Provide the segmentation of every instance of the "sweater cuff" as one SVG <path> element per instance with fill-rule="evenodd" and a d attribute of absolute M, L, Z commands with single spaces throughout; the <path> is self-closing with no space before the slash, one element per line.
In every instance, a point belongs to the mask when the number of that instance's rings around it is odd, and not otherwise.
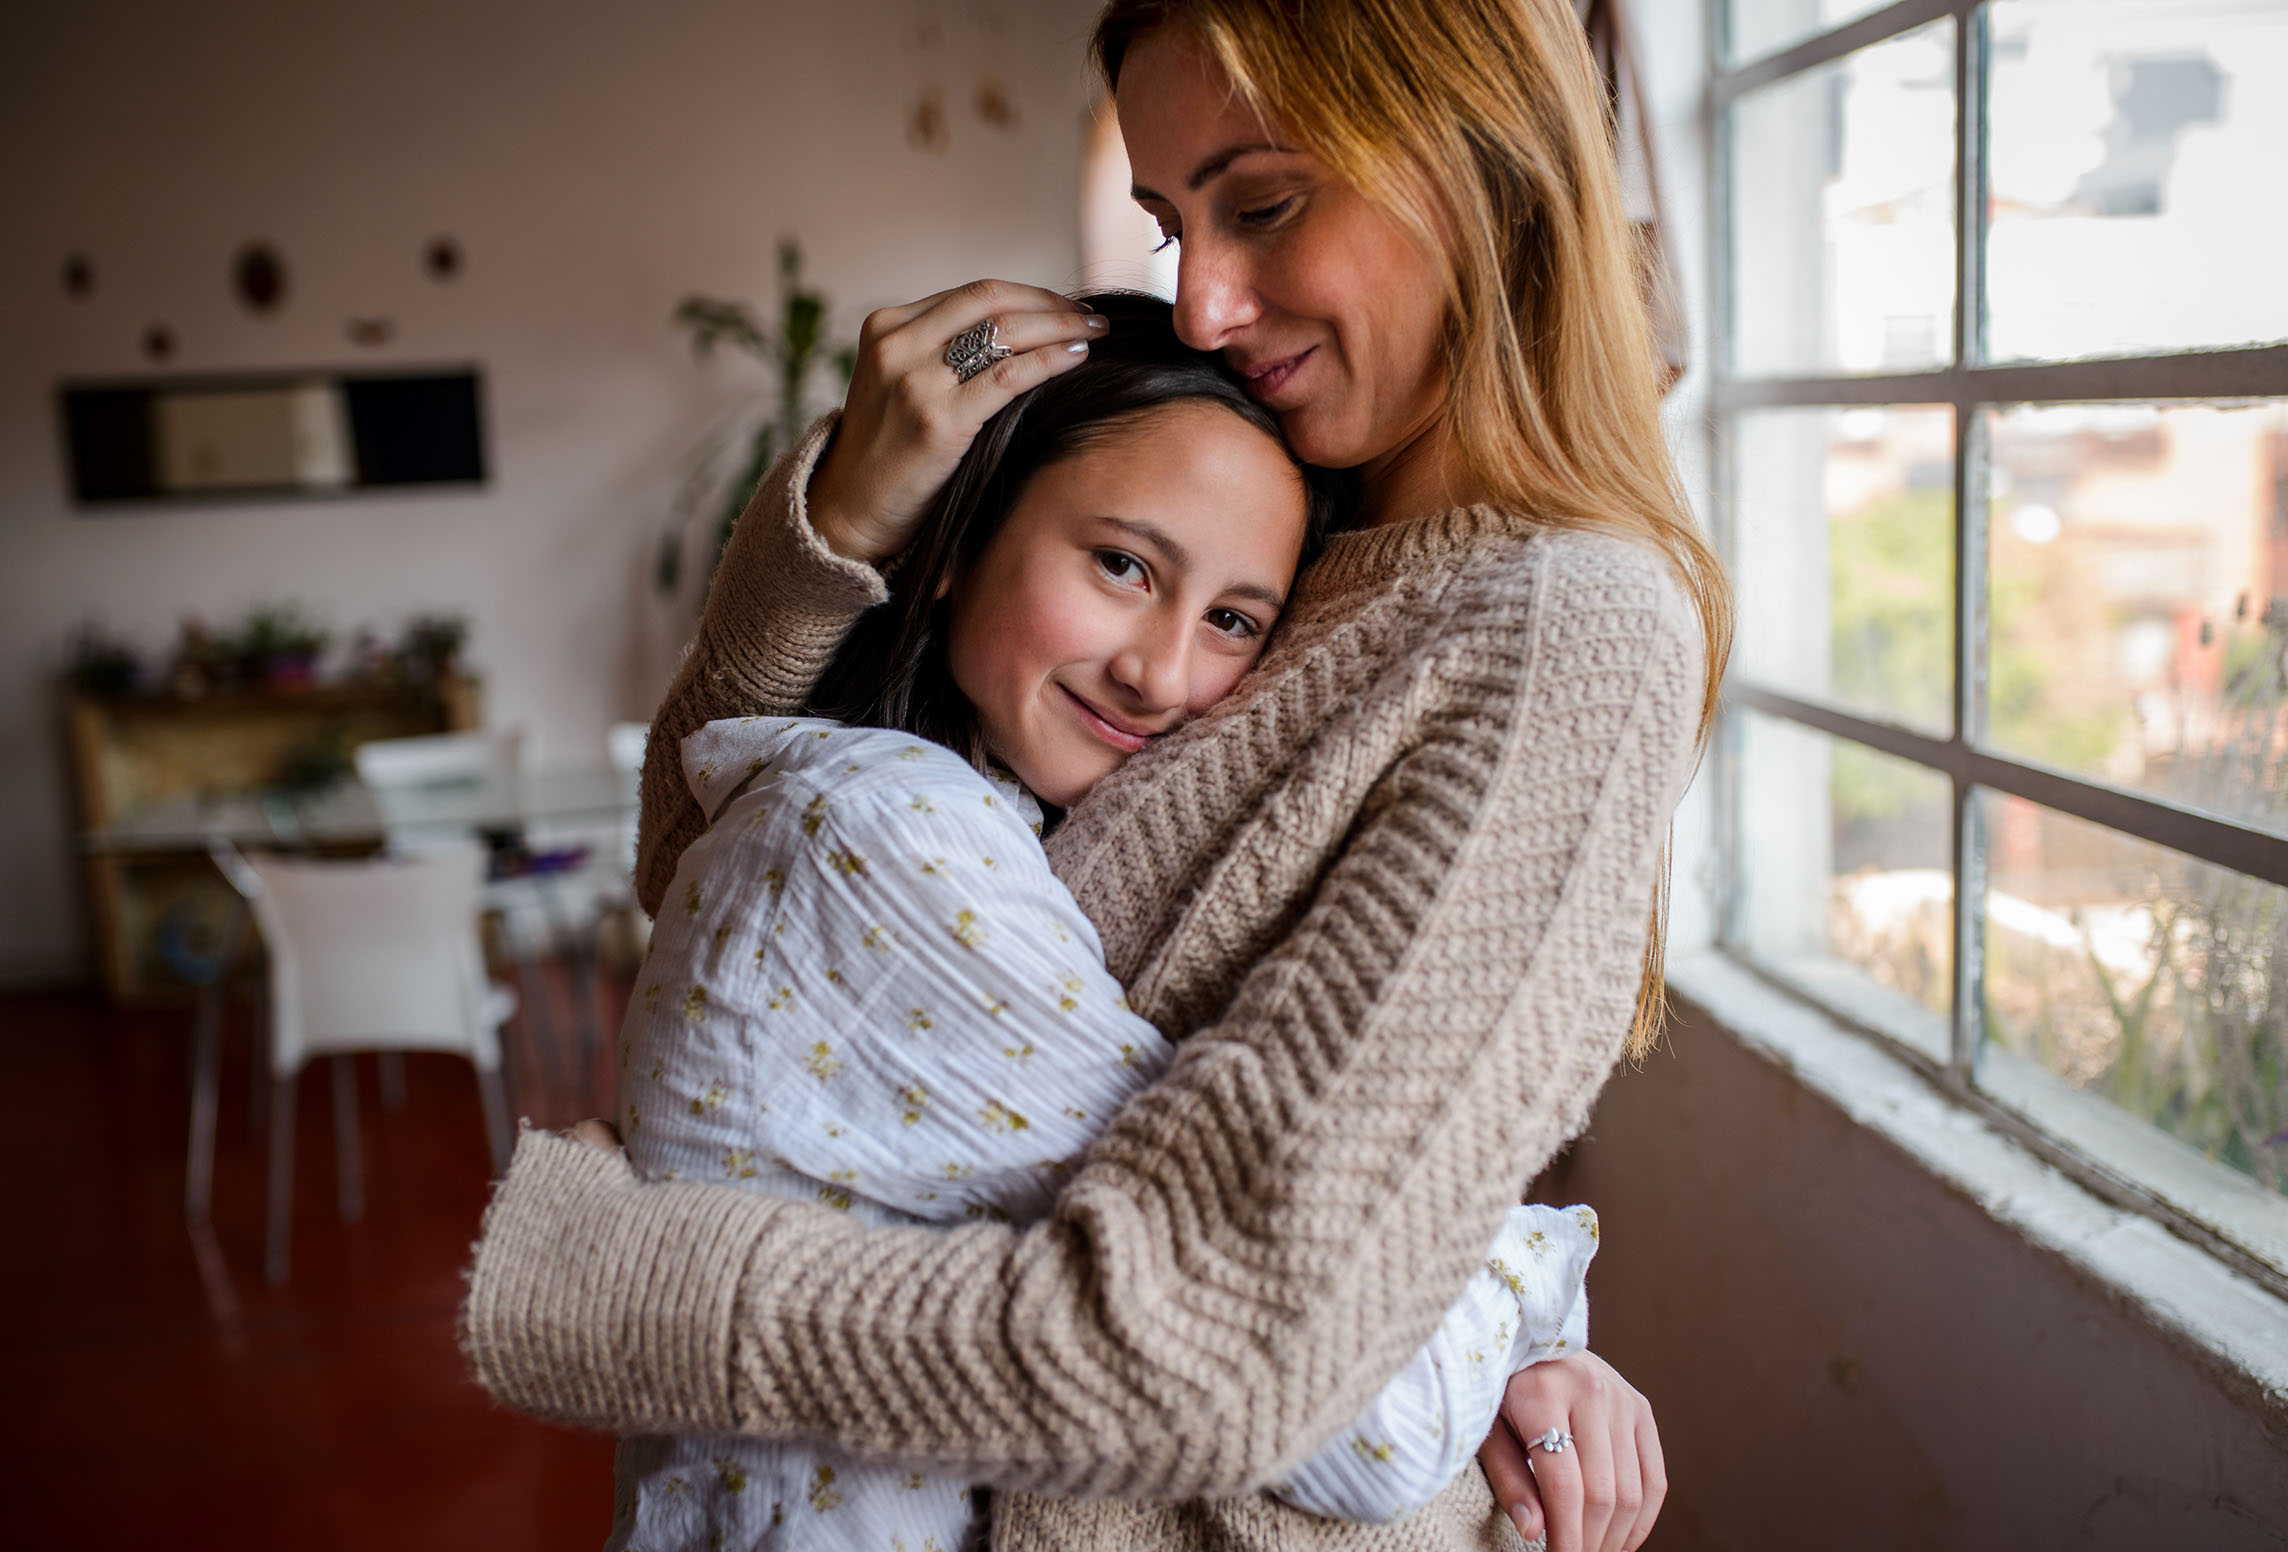
<path fill-rule="evenodd" d="M 461 1315 L 460 1340 L 478 1383 L 510 1408 L 554 1421 L 627 1431 L 727 1430 L 733 1422 L 728 1395 L 732 1315 L 746 1250 L 761 1238 L 778 1203 L 750 1193 L 710 1186 L 641 1183 L 623 1154 L 526 1127 L 519 1138 L 511 1167 L 485 1215 Z"/>
<path fill-rule="evenodd" d="M 747 698 L 771 706 L 800 705 L 860 614 L 889 598 L 886 580 L 872 565 L 833 552 L 813 528 L 807 512 L 807 487 L 838 423 L 839 411 L 824 415 L 766 476 L 736 526 L 711 590 L 702 623 L 701 651 L 737 676 L 741 668 L 759 672 L 759 682 L 745 686 Z"/>

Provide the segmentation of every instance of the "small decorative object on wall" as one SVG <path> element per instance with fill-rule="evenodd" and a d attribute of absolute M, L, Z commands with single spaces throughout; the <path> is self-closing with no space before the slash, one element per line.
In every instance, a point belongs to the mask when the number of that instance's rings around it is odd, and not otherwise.
<path fill-rule="evenodd" d="M 385 317 L 351 317 L 345 324 L 345 335 L 353 343 L 365 348 L 375 348 L 388 344 L 394 336 L 395 326 L 393 319 Z"/>
<path fill-rule="evenodd" d="M 168 361 L 174 354 L 175 342 L 172 331 L 165 324 L 153 324 L 146 328 L 141 341 L 141 348 L 146 358 L 154 362 Z"/>
<path fill-rule="evenodd" d="M 1018 114 L 1005 85 L 990 74 L 979 78 L 976 88 L 974 102 L 976 114 L 986 124 L 1007 131 L 1014 131 L 1018 122 Z"/>
<path fill-rule="evenodd" d="M 918 150 L 941 151 L 947 147 L 950 138 L 942 94 L 933 86 L 925 89 L 909 111 L 907 123 L 908 142 Z"/>
<path fill-rule="evenodd" d="M 746 304 L 691 294 L 677 308 L 673 321 L 690 332 L 695 355 L 708 355 L 717 343 L 729 343 L 754 358 L 775 375 L 775 411 L 752 404 L 740 408 L 691 453 L 654 561 L 654 583 L 659 592 L 672 595 L 680 586 L 687 533 L 695 518 L 714 513 L 709 575 L 740 513 L 774 459 L 797 440 L 817 411 L 809 387 L 818 364 L 832 363 L 838 391 L 845 391 L 855 364 L 856 346 L 832 344 L 825 336 L 827 298 L 800 283 L 801 250 L 794 239 L 780 243 L 780 319 L 773 333 Z"/>
<path fill-rule="evenodd" d="M 62 281 L 66 294 L 76 299 L 84 299 L 92 294 L 95 282 L 95 271 L 92 261 L 83 253 L 76 252 L 67 256 L 62 267 Z"/>
<path fill-rule="evenodd" d="M 307 372 L 62 384 L 58 391 L 74 499 L 80 506 L 176 500 L 340 494 L 387 486 L 481 484 L 486 478 L 479 375 L 473 368 L 361 373 Z"/>
<path fill-rule="evenodd" d="M 235 258 L 233 270 L 233 289 L 242 303 L 257 314 L 273 312 L 284 300 L 287 283 L 285 266 L 277 251 L 268 244 L 257 241 L 244 245 Z"/>
<path fill-rule="evenodd" d="M 432 280 L 444 282 L 457 278 L 463 266 L 463 257 L 460 247 L 453 238 L 441 235 L 431 240 L 423 252 L 423 267 Z"/>

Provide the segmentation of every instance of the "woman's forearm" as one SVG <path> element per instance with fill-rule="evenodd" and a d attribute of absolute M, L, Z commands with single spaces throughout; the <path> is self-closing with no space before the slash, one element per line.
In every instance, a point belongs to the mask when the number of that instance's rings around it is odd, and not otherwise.
<path fill-rule="evenodd" d="M 835 428 L 835 416 L 826 416 L 767 473 L 732 533 L 710 587 L 695 640 L 653 719 L 642 778 L 637 885 L 643 908 L 656 915 L 682 852 L 706 827 L 683 779 L 679 751 L 681 739 L 709 721 L 731 716 L 785 714 L 801 711 L 820 675 L 860 614 L 887 596 L 882 577 L 869 566 L 835 553 L 810 527 L 805 497 L 808 480 Z"/>

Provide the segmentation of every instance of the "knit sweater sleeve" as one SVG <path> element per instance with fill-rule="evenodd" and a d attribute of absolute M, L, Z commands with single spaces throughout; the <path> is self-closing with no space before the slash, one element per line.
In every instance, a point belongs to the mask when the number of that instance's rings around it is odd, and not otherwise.
<path fill-rule="evenodd" d="M 1409 693 L 1461 697 L 1390 765 L 1296 927 L 1246 976 L 1220 1018 L 1184 1041 L 1169 1073 L 1122 1112 L 1040 1223 L 870 1231 L 824 1209 L 689 1186 L 638 1187 L 623 1166 L 562 1139 L 528 1136 L 490 1212 L 464 1311 L 464 1338 L 480 1381 L 508 1405 L 554 1419 L 607 1427 L 704 1428 L 813 1439 L 998 1485 L 1063 1496 L 1214 1497 L 1262 1488 L 1331 1438 L 1430 1334 L 1533 1171 L 1582 1124 L 1626 1034 L 1662 836 L 1691 764 L 1700 691 L 1699 640 L 1686 604 L 1654 565 L 1552 585 L 1545 552 L 1531 617 L 1497 658 Z"/>
<path fill-rule="evenodd" d="M 641 780 L 637 891 L 645 911 L 657 915 L 682 853 L 706 828 L 706 820 L 683 780 L 679 753 L 682 740 L 708 722 L 732 716 L 797 714 L 860 613 L 888 597 L 883 579 L 870 565 L 832 553 L 810 526 L 805 499 L 808 482 L 839 417 L 829 413 L 767 473 L 735 526 L 710 586 L 696 637 L 653 719 Z"/>

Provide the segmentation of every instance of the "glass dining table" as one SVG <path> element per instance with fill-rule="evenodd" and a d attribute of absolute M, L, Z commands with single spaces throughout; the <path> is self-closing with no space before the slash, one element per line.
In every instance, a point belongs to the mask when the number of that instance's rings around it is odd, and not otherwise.
<path fill-rule="evenodd" d="M 244 850 L 279 850 L 338 855 L 382 848 L 404 850 L 468 837 L 488 844 L 493 858 L 485 903 L 503 918 L 505 944 L 519 980 L 521 1012 L 550 1084 L 582 1092 L 590 1081 L 602 1010 L 590 906 L 614 893 L 632 904 L 632 828 L 639 807 L 637 773 L 609 766 L 548 768 L 394 789 L 385 798 L 353 778 L 316 793 L 181 794 L 145 805 L 78 837 L 85 855 L 117 865 L 209 852 L 218 842 Z M 569 962 L 574 1042 L 570 1073 L 540 960 L 559 953 Z M 210 965 L 184 965 L 185 978 L 202 985 L 201 1043 L 211 1040 L 231 948 Z M 225 942 L 237 942 L 247 924 L 232 924 Z"/>
<path fill-rule="evenodd" d="M 94 856 L 121 856 L 203 850 L 214 839 L 243 847 L 350 849 L 362 844 L 522 833 L 537 839 L 551 832 L 604 832 L 631 822 L 638 808 L 636 773 L 609 767 L 528 770 L 515 777 L 443 783 L 391 792 L 387 815 L 374 790 L 353 778 L 316 794 L 183 794 L 147 805 L 80 835 L 81 849 Z"/>

